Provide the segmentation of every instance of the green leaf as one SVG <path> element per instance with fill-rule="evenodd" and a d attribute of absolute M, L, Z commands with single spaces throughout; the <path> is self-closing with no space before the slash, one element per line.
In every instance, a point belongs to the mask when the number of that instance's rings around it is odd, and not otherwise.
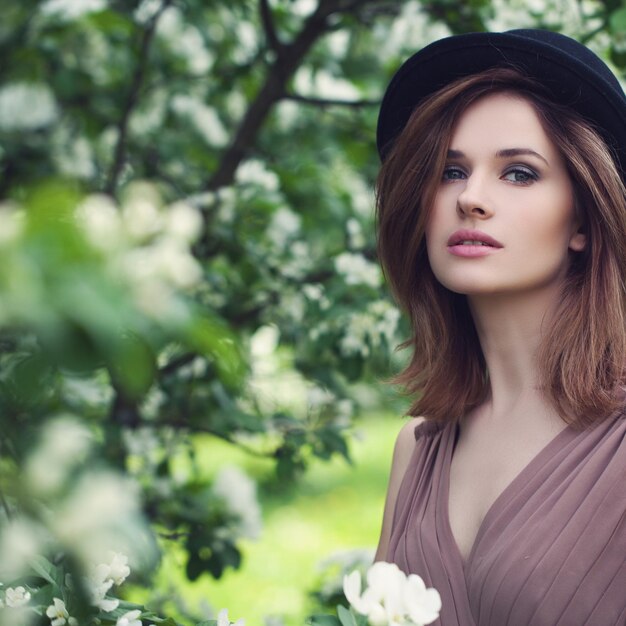
<path fill-rule="evenodd" d="M 150 618 L 150 621 L 161 626 L 179 626 L 181 625 L 172 618 L 170 616 L 169 618 L 163 619 L 154 618 Z M 202 622 L 201 624 L 205 624 L 214 623 L 214 622 Z M 199 624 L 196 626 L 201 626 Z"/>
<path fill-rule="evenodd" d="M 151 347 L 145 339 L 136 333 L 127 332 L 118 341 L 111 355 L 110 370 L 115 377 L 116 381 L 120 383 L 128 395 L 134 398 L 138 398 L 145 394 L 152 384 L 157 369 L 156 356 Z"/>
<path fill-rule="evenodd" d="M 337 605 L 337 612 L 342 626 L 358 626 L 357 622 L 353 613 L 341 605 Z"/>
<path fill-rule="evenodd" d="M 37 574 L 57 588 L 60 588 L 57 578 L 58 574 L 57 568 L 43 556 L 35 556 L 30 563 L 31 567 Z"/>
<path fill-rule="evenodd" d="M 221 379 L 230 387 L 236 387 L 240 384 L 245 373 L 246 366 L 241 353 L 237 339 L 224 323 L 217 319 L 204 316 L 195 319 L 183 330 L 184 338 L 191 348 L 196 350 L 202 354 L 213 359 Z"/>
<path fill-rule="evenodd" d="M 312 615 L 307 619 L 306 623 L 315 626 L 339 626 L 341 622 L 336 616 L 330 615 Z"/>
<path fill-rule="evenodd" d="M 611 31 L 614 33 L 626 33 L 626 6 L 625 8 L 621 8 L 613 12 L 610 16 L 609 22 Z"/>

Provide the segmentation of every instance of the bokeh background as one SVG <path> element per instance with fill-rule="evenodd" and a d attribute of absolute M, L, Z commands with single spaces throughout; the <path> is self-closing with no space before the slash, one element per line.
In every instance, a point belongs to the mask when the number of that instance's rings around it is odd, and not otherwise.
<path fill-rule="evenodd" d="M 591 46 L 622 76 L 626 65 L 626 8 L 617 0 L 3 0 L 0 12 L 0 559 L 0 623 L 49 625 L 54 597 L 66 608 L 81 624 L 116 624 L 128 610 L 141 611 L 145 624 L 194 624 L 215 618 L 220 607 L 252 624 L 297 626 L 313 613 L 330 612 L 341 597 L 341 573 L 370 563 L 378 537 L 392 446 L 408 401 L 386 383 L 407 356 L 393 349 L 407 337 L 407 325 L 387 293 L 375 254 L 373 188 L 378 162 L 374 141 L 377 109 L 386 84 L 404 58 L 438 37 L 471 31 L 539 27 L 564 32 Z M 102 576 L 97 587 L 94 566 L 111 561 L 111 551 L 128 559 L 130 574 Z M 113 610 L 104 597 L 123 600 Z"/>

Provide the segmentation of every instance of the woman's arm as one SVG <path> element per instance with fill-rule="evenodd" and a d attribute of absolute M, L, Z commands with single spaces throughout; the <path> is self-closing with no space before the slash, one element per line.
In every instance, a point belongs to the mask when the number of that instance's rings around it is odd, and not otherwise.
<path fill-rule="evenodd" d="M 391 471 L 384 510 L 381 534 L 374 561 L 386 560 L 388 546 L 391 534 L 394 511 L 399 488 L 415 446 L 414 428 L 425 420 L 421 416 L 412 419 L 402 427 L 397 437 L 394 449 Z"/>

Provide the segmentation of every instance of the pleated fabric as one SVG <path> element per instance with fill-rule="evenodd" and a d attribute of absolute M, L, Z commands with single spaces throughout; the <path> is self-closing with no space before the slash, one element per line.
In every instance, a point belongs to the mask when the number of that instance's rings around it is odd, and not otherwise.
<path fill-rule="evenodd" d="M 464 563 L 451 531 L 448 513 L 450 465 L 458 431 L 457 424 L 422 423 L 415 429 L 416 445 L 398 494 L 387 560 L 396 563 L 406 573 L 418 574 L 441 594 L 443 606 L 437 626 L 626 626 L 626 417 L 619 413 L 582 432 L 567 427 L 546 445 L 517 476 L 495 501 L 482 522 L 468 559 Z"/>

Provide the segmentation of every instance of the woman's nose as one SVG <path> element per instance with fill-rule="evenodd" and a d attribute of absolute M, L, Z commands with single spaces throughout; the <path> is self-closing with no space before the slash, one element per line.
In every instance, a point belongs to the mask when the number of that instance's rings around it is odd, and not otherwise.
<path fill-rule="evenodd" d="M 489 217 L 493 214 L 492 202 L 490 201 L 486 182 L 477 176 L 470 175 L 463 189 L 459 194 L 457 198 L 457 209 L 459 213 L 467 217 L 477 217 L 483 219 Z"/>

